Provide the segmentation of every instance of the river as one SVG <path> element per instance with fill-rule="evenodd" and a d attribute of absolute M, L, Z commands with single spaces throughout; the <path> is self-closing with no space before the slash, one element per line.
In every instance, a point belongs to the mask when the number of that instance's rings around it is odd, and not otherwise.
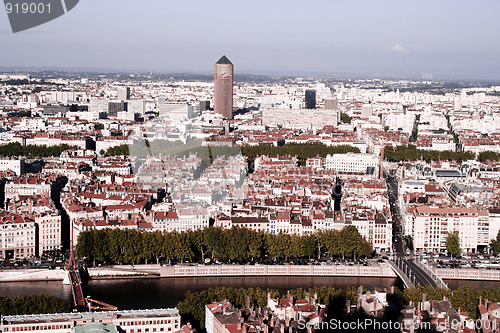
<path fill-rule="evenodd" d="M 339 288 L 350 286 L 358 287 L 360 284 L 372 290 L 377 287 L 388 288 L 399 281 L 394 278 L 329 277 L 295 277 L 214 277 L 192 278 L 159 278 L 147 279 L 143 278 L 129 279 L 97 280 L 91 280 L 84 287 L 86 295 L 94 299 L 115 305 L 120 309 L 134 309 L 147 308 L 174 307 L 184 298 L 184 294 L 189 290 L 198 291 L 219 286 L 243 288 L 254 287 L 259 287 L 263 289 L 270 288 L 276 289 L 284 293 L 289 289 L 300 288 L 308 288 L 316 286 L 333 286 Z M 19 295 L 44 294 L 66 298 L 71 298 L 71 288 L 56 281 L 44 282 L 0 283 L 0 296 L 14 297 Z"/>

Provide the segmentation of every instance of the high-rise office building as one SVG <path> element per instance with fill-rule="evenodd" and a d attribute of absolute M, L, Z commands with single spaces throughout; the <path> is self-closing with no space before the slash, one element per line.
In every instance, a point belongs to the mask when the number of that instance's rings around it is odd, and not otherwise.
<path fill-rule="evenodd" d="M 234 66 L 225 55 L 219 59 L 215 65 L 214 76 L 214 106 L 215 112 L 224 116 L 224 118 L 231 119 L 233 118 L 233 80 Z"/>
<path fill-rule="evenodd" d="M 332 97 L 328 97 L 324 99 L 324 109 L 329 110 L 337 110 L 338 108 L 338 102 L 336 98 Z"/>
<path fill-rule="evenodd" d="M 200 101 L 199 103 L 199 107 L 200 111 L 206 111 L 210 109 L 210 101 Z"/>
<path fill-rule="evenodd" d="M 363 119 L 367 119 L 373 115 L 373 108 L 371 104 L 364 104 L 361 108 L 361 118 Z"/>
<path fill-rule="evenodd" d="M 124 100 L 122 101 L 129 100 L 130 98 L 130 87 L 125 87 L 121 88 L 118 88 L 117 93 L 117 99 L 120 100 Z"/>
<path fill-rule="evenodd" d="M 316 90 L 312 89 L 309 89 L 305 91 L 305 108 L 308 109 L 315 109 L 316 107 Z"/>

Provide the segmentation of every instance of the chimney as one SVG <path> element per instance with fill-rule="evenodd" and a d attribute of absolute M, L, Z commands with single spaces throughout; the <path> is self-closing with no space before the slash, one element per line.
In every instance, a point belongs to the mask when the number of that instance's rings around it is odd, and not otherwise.
<path fill-rule="evenodd" d="M 249 309 L 250 309 L 250 297 L 248 294 L 246 297 L 246 308 Z"/>
<path fill-rule="evenodd" d="M 480 296 L 479 299 L 479 306 L 483 305 L 482 304 L 482 296 Z"/>
<path fill-rule="evenodd" d="M 426 293 L 423 293 L 422 296 L 422 303 L 425 303 L 426 301 L 426 295 L 427 297 Z"/>

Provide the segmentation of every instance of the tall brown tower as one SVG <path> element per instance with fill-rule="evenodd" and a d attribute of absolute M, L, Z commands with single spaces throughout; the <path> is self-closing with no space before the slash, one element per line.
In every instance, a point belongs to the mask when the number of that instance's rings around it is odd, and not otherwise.
<path fill-rule="evenodd" d="M 214 76 L 214 104 L 215 112 L 220 114 L 229 119 L 233 119 L 233 79 L 234 67 L 228 58 L 224 55 L 219 59 L 215 65 Z"/>

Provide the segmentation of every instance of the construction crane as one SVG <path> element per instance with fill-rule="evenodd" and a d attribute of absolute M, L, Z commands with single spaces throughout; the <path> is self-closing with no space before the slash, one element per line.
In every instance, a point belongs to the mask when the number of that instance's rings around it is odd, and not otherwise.
<path fill-rule="evenodd" d="M 85 299 L 87 306 L 90 310 L 101 310 L 114 311 L 118 309 L 116 306 L 112 305 L 96 300 L 86 297 Z"/>

